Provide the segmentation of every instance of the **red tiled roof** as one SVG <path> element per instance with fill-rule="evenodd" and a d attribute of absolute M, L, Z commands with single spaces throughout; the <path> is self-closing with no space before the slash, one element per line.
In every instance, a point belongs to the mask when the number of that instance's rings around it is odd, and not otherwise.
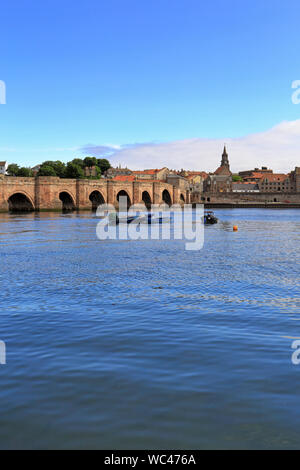
<path fill-rule="evenodd" d="M 230 170 L 227 168 L 223 166 L 221 166 L 213 173 L 216 175 L 222 175 L 226 176 L 224 175 L 230 176 L 231 174 Z"/>
<path fill-rule="evenodd" d="M 134 174 L 149 174 L 149 175 L 158 173 L 159 172 L 163 170 L 161 169 L 149 169 L 145 170 L 141 170 L 133 171 Z"/>
<path fill-rule="evenodd" d="M 267 182 L 281 182 L 285 181 L 288 177 L 288 175 L 284 174 L 266 174 L 261 177 L 261 181 L 265 180 L 265 179 L 269 181 Z"/>
<path fill-rule="evenodd" d="M 252 182 L 246 181 L 248 182 L 244 181 L 234 181 L 233 184 L 237 184 L 248 185 L 255 185 L 257 184 L 256 182 Z"/>
<path fill-rule="evenodd" d="M 202 171 L 189 171 L 187 172 L 188 176 L 186 177 L 202 176 L 200 177 L 205 178 L 209 175 L 206 172 Z"/>
<path fill-rule="evenodd" d="M 150 183 L 155 183 L 170 184 L 168 183 L 167 183 L 161 180 L 153 179 L 138 179 L 138 178 L 134 181 L 138 181 L 138 182 L 147 184 Z"/>
<path fill-rule="evenodd" d="M 256 172 L 254 172 L 251 174 L 252 175 L 245 178 L 253 178 L 258 179 L 267 174 L 264 173 Z"/>
<path fill-rule="evenodd" d="M 135 180 L 135 176 L 133 175 L 117 175 L 112 179 L 115 181 L 127 181 L 131 182 Z"/>
<path fill-rule="evenodd" d="M 133 182 L 133 181 L 147 184 L 150 183 L 162 183 L 167 184 L 159 180 L 151 179 L 139 179 L 134 175 L 118 175 L 111 179 L 111 181 L 128 182 Z"/>

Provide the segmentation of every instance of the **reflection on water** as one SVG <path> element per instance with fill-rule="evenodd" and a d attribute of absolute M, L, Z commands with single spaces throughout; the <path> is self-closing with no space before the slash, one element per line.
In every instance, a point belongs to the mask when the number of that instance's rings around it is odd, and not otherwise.
<path fill-rule="evenodd" d="M 215 211 L 221 223 L 205 228 L 205 245 L 201 251 L 184 251 L 184 240 L 99 241 L 96 236 L 97 218 L 92 213 L 72 214 L 49 213 L 0 216 L 1 304 L 1 339 L 7 347 L 7 366 L 0 366 L 0 388 L 1 411 L 0 444 L 2 448 L 241 448 L 297 448 L 299 414 L 298 395 L 300 367 L 291 363 L 291 339 L 299 337 L 300 304 L 299 269 L 300 210 L 235 209 Z M 238 225 L 239 231 L 233 234 L 232 225 Z"/>

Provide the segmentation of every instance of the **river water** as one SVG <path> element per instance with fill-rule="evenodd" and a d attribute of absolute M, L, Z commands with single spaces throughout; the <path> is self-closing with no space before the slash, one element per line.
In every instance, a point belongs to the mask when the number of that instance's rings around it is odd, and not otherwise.
<path fill-rule="evenodd" d="M 214 211 L 220 220 L 218 225 L 205 227 L 205 247 L 199 251 L 186 251 L 181 240 L 99 241 L 95 231 L 98 221 L 93 214 L 56 214 L 0 215 L 1 297 L 1 320 L 0 339 L 6 343 L 6 365 L 0 365 L 0 448 L 193 449 L 248 449 L 299 449 L 300 395 L 300 366 L 292 363 L 292 342 L 300 336 L 300 288 L 299 284 L 300 210 L 236 209 Z M 235 223 L 240 229 L 235 233 L 231 230 Z"/>

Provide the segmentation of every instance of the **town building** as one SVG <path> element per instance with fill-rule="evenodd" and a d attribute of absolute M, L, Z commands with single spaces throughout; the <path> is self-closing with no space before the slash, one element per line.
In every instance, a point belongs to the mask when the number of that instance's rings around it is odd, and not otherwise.
<path fill-rule="evenodd" d="M 296 167 L 294 171 L 291 172 L 289 178 L 290 176 L 291 187 L 291 191 L 294 192 L 300 193 L 300 167 Z"/>
<path fill-rule="evenodd" d="M 146 179 L 147 180 L 155 180 L 166 181 L 169 174 L 170 174 L 170 170 L 166 167 L 164 167 L 160 169 L 149 169 L 138 171 L 132 171 L 132 174 L 135 175 L 138 179 L 142 180 Z"/>
<path fill-rule="evenodd" d="M 248 181 L 248 178 L 254 178 L 258 177 L 255 175 L 259 175 L 263 176 L 266 174 L 272 174 L 273 172 L 273 170 L 268 168 L 264 166 L 260 168 L 262 169 L 256 168 L 253 170 L 248 170 L 239 172 L 239 176 L 241 176 L 242 177 L 244 181 Z"/>
<path fill-rule="evenodd" d="M 183 190 L 183 191 L 188 190 L 189 190 L 189 183 L 187 179 L 179 175 L 173 174 L 169 174 L 166 179 L 166 181 L 167 183 L 172 185 Z"/>
<path fill-rule="evenodd" d="M 85 177 L 94 177 L 98 176 L 99 171 L 97 167 L 94 165 L 92 166 L 85 166 L 84 169 L 84 173 Z"/>
<path fill-rule="evenodd" d="M 34 176 L 38 176 L 37 175 L 41 167 L 41 165 L 39 164 L 31 168 L 32 171 Z"/>
<path fill-rule="evenodd" d="M 0 174 L 1 174 L 5 175 L 7 171 L 8 165 L 9 164 L 5 161 L 0 161 Z"/>
<path fill-rule="evenodd" d="M 107 178 L 114 178 L 115 176 L 124 175 L 131 175 L 132 173 L 132 171 L 126 167 L 127 168 L 122 168 L 120 164 L 119 167 L 114 168 L 112 167 L 107 170 L 106 174 Z"/>
<path fill-rule="evenodd" d="M 259 187 L 257 183 L 247 182 L 233 182 L 232 185 L 232 191 L 235 192 L 259 192 Z"/>
<path fill-rule="evenodd" d="M 272 173 L 263 175 L 258 183 L 259 188 L 260 192 L 292 192 L 292 183 L 289 175 L 283 174 L 279 174 Z"/>
<path fill-rule="evenodd" d="M 232 174 L 230 170 L 229 158 L 227 153 L 226 146 L 224 146 L 220 167 L 212 174 L 209 174 L 204 181 L 203 188 L 203 192 L 219 193 L 220 192 L 232 192 Z"/>
<path fill-rule="evenodd" d="M 116 175 L 113 179 L 114 181 L 127 182 L 132 182 L 136 180 L 138 178 L 134 175 Z"/>

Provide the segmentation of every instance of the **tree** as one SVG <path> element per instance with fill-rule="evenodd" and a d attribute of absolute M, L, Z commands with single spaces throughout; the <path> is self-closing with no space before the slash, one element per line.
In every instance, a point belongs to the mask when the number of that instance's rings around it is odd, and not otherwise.
<path fill-rule="evenodd" d="M 13 163 L 9 165 L 8 164 L 7 173 L 10 176 L 18 176 L 18 172 L 20 168 L 19 169 L 19 165 Z"/>
<path fill-rule="evenodd" d="M 84 172 L 82 168 L 78 165 L 74 163 L 70 162 L 67 165 L 66 172 L 65 174 L 67 178 L 74 178 L 78 179 L 80 178 L 84 178 Z"/>
<path fill-rule="evenodd" d="M 233 174 L 232 177 L 232 181 L 235 182 L 243 181 L 243 179 L 240 175 L 236 174 Z"/>
<path fill-rule="evenodd" d="M 46 166 L 47 167 L 52 167 L 55 173 L 54 175 L 53 174 L 49 176 L 51 176 L 56 176 L 61 178 L 65 177 L 66 167 L 65 163 L 64 163 L 60 161 L 46 161 L 41 165 L 41 169 Z"/>
<path fill-rule="evenodd" d="M 32 177 L 33 175 L 33 171 L 30 169 L 32 168 L 22 167 L 20 168 L 19 169 L 17 175 L 19 177 Z"/>
<path fill-rule="evenodd" d="M 76 158 L 72 160 L 71 163 L 78 165 L 82 168 L 84 168 L 85 164 L 84 166 L 84 162 L 83 160 L 79 158 Z"/>
<path fill-rule="evenodd" d="M 55 171 L 53 167 L 52 166 L 43 164 L 40 168 L 38 172 L 38 176 L 57 176 Z"/>
<path fill-rule="evenodd" d="M 97 164 L 97 159 L 94 157 L 85 157 L 83 161 L 84 165 L 85 166 L 89 167 L 96 166 Z"/>
<path fill-rule="evenodd" d="M 102 174 L 104 174 L 111 166 L 110 162 L 106 159 L 98 159 L 97 162 L 98 166 L 100 169 Z"/>

